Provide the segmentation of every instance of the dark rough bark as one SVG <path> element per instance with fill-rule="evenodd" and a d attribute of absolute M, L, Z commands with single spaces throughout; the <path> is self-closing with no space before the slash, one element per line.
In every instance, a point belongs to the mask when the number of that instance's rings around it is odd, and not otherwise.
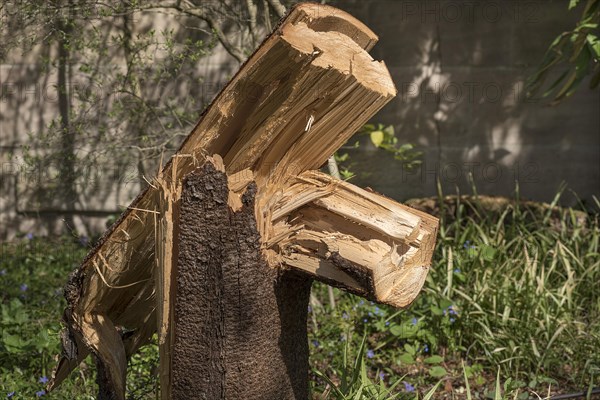
<path fill-rule="evenodd" d="M 254 215 L 254 196 L 257 189 L 252 183 L 243 198 L 244 207 L 235 213 L 227 205 L 227 176 L 208 163 L 199 171 L 188 175 L 183 187 L 180 221 L 179 248 L 177 267 L 177 290 L 175 306 L 175 340 L 173 349 L 171 398 L 178 400 L 199 399 L 308 399 L 308 348 L 306 327 L 307 307 L 312 280 L 295 272 L 275 270 L 269 267 L 261 256 L 260 239 Z"/>
<path fill-rule="evenodd" d="M 96 380 L 98 387 L 98 393 L 97 400 L 117 400 L 118 396 L 114 390 L 114 387 L 110 379 L 109 374 L 105 365 L 98 356 L 94 356 L 97 372 Z"/>

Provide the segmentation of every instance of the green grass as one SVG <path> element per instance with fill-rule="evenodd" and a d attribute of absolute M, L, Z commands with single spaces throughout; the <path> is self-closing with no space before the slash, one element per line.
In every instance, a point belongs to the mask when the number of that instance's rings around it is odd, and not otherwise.
<path fill-rule="evenodd" d="M 432 267 L 423 292 L 409 309 L 400 311 L 374 304 L 336 290 L 336 308 L 330 306 L 326 287 L 318 283 L 314 286 L 308 323 L 312 364 L 311 383 L 314 398 L 350 399 L 499 398 L 516 399 L 544 397 L 550 392 L 583 391 L 600 384 L 600 300 L 597 289 L 600 278 L 599 230 L 597 216 L 582 217 L 569 210 L 540 212 L 514 203 L 491 213 L 475 200 L 442 207 L 442 224 Z M 49 377 L 59 346 L 60 317 L 64 304 L 61 291 L 68 274 L 89 251 L 76 239 L 23 238 L 2 245 L 0 261 L 0 399 L 15 391 L 14 399 L 33 399 L 43 388 L 40 378 Z M 155 399 L 157 351 L 155 346 L 147 346 L 129 363 L 128 390 L 131 399 Z M 56 392 L 43 397 L 58 399 L 93 399 L 96 393 L 94 364 L 88 360 Z"/>
<path fill-rule="evenodd" d="M 485 398 L 495 392 L 501 380 L 503 392 L 521 398 L 552 392 L 579 391 L 600 383 L 600 298 L 597 291 L 600 278 L 599 232 L 597 217 L 589 216 L 584 218 L 568 209 L 560 211 L 550 208 L 546 211 L 520 206 L 515 201 L 497 212 L 489 212 L 476 200 L 445 206 L 433 265 L 423 292 L 410 308 L 402 312 L 368 303 L 349 295 L 340 295 L 334 311 L 328 305 L 313 307 L 314 323 L 308 325 L 320 346 L 312 346 L 312 360 L 318 370 L 315 389 L 327 387 L 328 381 L 317 380 L 325 373 L 333 383 L 339 384 L 344 362 L 339 356 L 339 338 L 350 338 L 353 348 L 360 349 L 360 337 L 366 335 L 371 358 L 366 358 L 372 379 L 383 372 L 383 380 L 389 387 L 402 379 L 423 394 L 442 377 L 445 387 L 435 396 L 452 395 L 464 399 L 468 391 L 465 376 L 469 376 L 472 398 Z M 325 287 L 317 286 L 315 292 L 321 304 L 327 299 Z M 406 389 L 403 384 L 395 387 Z"/>

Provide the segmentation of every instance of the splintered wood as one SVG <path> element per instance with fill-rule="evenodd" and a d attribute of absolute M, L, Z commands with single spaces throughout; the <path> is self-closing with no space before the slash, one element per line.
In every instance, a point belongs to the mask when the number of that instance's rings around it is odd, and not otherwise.
<path fill-rule="evenodd" d="M 64 352 L 49 388 L 55 388 L 90 350 L 107 366 L 107 378 L 121 389 L 124 376 L 125 360 L 158 331 L 162 357 L 169 359 L 174 283 L 176 276 L 178 209 L 183 178 L 208 161 L 228 175 L 229 196 L 228 203 L 233 211 L 241 207 L 241 196 L 252 181 L 257 185 L 255 213 L 263 254 L 271 268 L 298 268 L 320 280 L 383 303 L 403 308 L 411 303 L 422 287 L 430 264 L 437 228 L 437 219 L 378 195 L 332 178 L 317 171 L 329 157 L 397 93 L 384 62 L 373 60 L 367 52 L 378 39 L 364 24 L 342 11 L 318 4 L 301 4 L 292 9 L 211 104 L 179 150 L 151 185 L 138 197 L 86 258 L 71 280 L 68 307 L 64 315 L 68 328 L 63 345 L 76 348 L 75 352 Z M 117 338 L 123 338 L 117 353 L 108 348 Z M 161 386 L 169 385 L 168 371 L 161 370 Z"/>
<path fill-rule="evenodd" d="M 399 307 L 407 306 L 416 296 L 422 287 L 434 249 L 437 220 L 429 215 L 418 212 L 384 197 L 364 190 L 316 171 L 306 171 L 293 179 L 272 209 L 266 211 L 272 213 L 272 224 L 264 235 L 271 264 L 281 263 L 301 269 L 313 274 L 331 284 L 379 302 Z"/>

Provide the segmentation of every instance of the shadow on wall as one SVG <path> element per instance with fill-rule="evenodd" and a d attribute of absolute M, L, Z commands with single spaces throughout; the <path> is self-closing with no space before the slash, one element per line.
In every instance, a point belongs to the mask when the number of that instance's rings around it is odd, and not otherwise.
<path fill-rule="evenodd" d="M 399 141 L 413 143 L 424 153 L 422 166 L 410 171 L 387 155 L 371 156 L 375 149 L 367 145 L 350 152 L 358 175 L 355 183 L 369 187 L 401 200 L 435 195 L 437 179 L 446 194 L 471 192 L 470 174 L 479 193 L 512 196 L 518 180 L 521 196 L 540 201 L 552 201 L 562 181 L 586 201 L 600 194 L 600 146 L 599 95 L 597 91 L 590 91 L 584 82 L 572 98 L 555 107 L 547 107 L 543 101 L 525 98 L 524 81 L 540 62 L 548 46 L 559 33 L 573 28 L 581 13 L 580 7 L 567 14 L 568 2 L 522 1 L 466 1 L 344 0 L 333 3 L 361 19 L 380 36 L 380 41 L 372 51 L 373 58 L 385 60 L 399 91 L 398 97 L 381 111 L 375 122 L 394 124 Z M 574 196 L 565 196 L 564 202 L 574 204 Z"/>
<path fill-rule="evenodd" d="M 34 232 L 38 234 L 55 234 L 69 231 L 87 235 L 103 231 L 108 218 L 120 213 L 156 173 L 161 160 L 165 161 L 197 122 L 198 116 L 236 69 L 236 63 L 219 47 L 211 50 L 216 43 L 211 34 L 197 28 L 189 21 L 174 21 L 168 16 L 159 19 L 143 16 L 134 20 L 111 21 L 101 20 L 78 33 L 70 43 L 66 70 L 61 71 L 60 54 L 61 41 L 52 36 L 43 44 L 26 53 L 16 49 L 1 60 L 0 160 L 2 164 L 0 202 L 0 239 L 5 240 L 20 232 Z M 64 187 L 66 162 L 71 158 L 75 160 L 69 173 L 76 195 L 69 198 Z M 60 91 L 61 73 L 66 74 L 67 91 Z M 170 47 L 164 44 L 169 40 L 186 45 Z M 194 62 L 181 62 L 181 56 L 187 57 Z M 67 130 L 62 122 L 69 118 Z M 65 115 L 62 107 L 70 111 Z"/>

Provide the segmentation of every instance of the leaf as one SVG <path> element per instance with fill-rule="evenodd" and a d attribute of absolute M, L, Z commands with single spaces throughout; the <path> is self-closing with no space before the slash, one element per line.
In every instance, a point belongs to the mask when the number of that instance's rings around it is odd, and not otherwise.
<path fill-rule="evenodd" d="M 31 344 L 40 352 L 50 347 L 51 345 L 51 341 L 47 330 L 42 330 L 36 337 L 31 340 Z"/>
<path fill-rule="evenodd" d="M 364 130 L 368 132 L 370 131 L 374 131 L 376 129 L 374 124 L 365 124 L 363 127 Z"/>
<path fill-rule="evenodd" d="M 27 313 L 22 309 L 18 309 L 15 314 L 15 318 L 14 320 L 16 324 L 23 324 L 29 321 L 29 317 Z"/>
<path fill-rule="evenodd" d="M 359 375 L 362 367 L 364 363 L 364 357 L 366 346 L 366 332 L 364 334 L 355 359 L 353 372 L 350 385 L 351 386 L 358 381 Z"/>
<path fill-rule="evenodd" d="M 594 52 L 597 59 L 600 58 L 600 39 L 595 35 L 591 33 L 589 33 L 586 39 L 589 45 Z"/>
<path fill-rule="evenodd" d="M 383 131 L 379 130 L 375 131 L 370 132 L 370 138 L 372 142 L 376 147 L 380 147 L 384 140 L 385 135 Z"/>
<path fill-rule="evenodd" d="M 581 71 L 582 70 L 587 71 L 592 54 L 591 53 L 588 46 L 582 48 L 580 53 L 578 55 L 576 67 L 576 69 Z"/>
<path fill-rule="evenodd" d="M 9 311 L 8 306 L 7 306 L 3 304 L 1 306 L 2 321 L 1 321 L 3 325 L 10 325 L 12 322 L 12 318 Z"/>
<path fill-rule="evenodd" d="M 478 249 L 474 247 L 469 247 L 467 251 L 468 258 L 471 259 L 477 257 L 478 253 Z"/>
<path fill-rule="evenodd" d="M 20 337 L 15 335 L 11 335 L 6 332 L 5 331 L 2 337 L 2 340 L 8 352 L 17 352 L 22 349 L 28 345 L 28 341 L 25 340 Z"/>
<path fill-rule="evenodd" d="M 383 129 L 383 132 L 389 137 L 387 138 L 391 138 L 395 136 L 395 132 L 394 127 L 393 125 L 389 125 Z"/>
<path fill-rule="evenodd" d="M 556 79 L 544 93 L 541 97 L 548 97 L 553 91 L 564 79 L 567 75 L 569 71 L 567 70 L 566 70 Z"/>
<path fill-rule="evenodd" d="M 441 308 L 437 307 L 432 305 L 431 307 L 430 305 L 430 311 L 435 315 L 439 316 L 443 315 L 443 312 Z"/>
<path fill-rule="evenodd" d="M 400 363 L 409 365 L 415 363 L 415 361 L 412 355 L 408 353 L 403 353 L 403 354 L 399 356 L 398 361 L 399 359 Z"/>
<path fill-rule="evenodd" d="M 335 153 L 335 158 L 337 162 L 344 162 L 348 160 L 349 156 L 349 154 L 347 153 L 341 154 Z"/>
<path fill-rule="evenodd" d="M 433 398 L 433 396 L 437 390 L 437 389 L 441 383 L 441 381 L 439 381 L 425 396 L 423 399 L 424 400 L 429 400 Z"/>
<path fill-rule="evenodd" d="M 470 386 L 468 378 L 467 369 L 465 368 L 464 361 L 461 361 L 462 366 L 463 370 L 464 379 L 465 383 L 467 396 L 467 400 L 472 400 L 472 398 Z"/>
<path fill-rule="evenodd" d="M 394 335 L 398 337 L 398 338 L 403 339 L 410 338 L 416 336 L 419 330 L 418 326 L 414 325 L 411 323 L 404 323 L 399 326 L 399 328 L 395 329 L 396 334 Z"/>
<path fill-rule="evenodd" d="M 570 10 L 576 7 L 579 2 L 579 0 L 570 0 L 568 8 Z"/>
<path fill-rule="evenodd" d="M 395 336 L 400 336 L 402 333 L 402 328 L 400 325 L 394 324 L 390 326 L 390 333 Z"/>
<path fill-rule="evenodd" d="M 414 145 L 410 143 L 404 143 L 406 144 L 402 144 L 398 149 L 398 152 L 404 152 L 412 150 L 414 147 Z"/>
<path fill-rule="evenodd" d="M 586 46 L 586 49 L 580 53 L 577 63 L 577 68 L 571 74 L 567 82 L 556 96 L 554 100 L 555 103 L 562 99 L 570 96 L 574 93 L 577 88 L 577 85 L 582 81 L 586 74 L 587 70 L 587 66 L 589 59 L 589 51 Z"/>
<path fill-rule="evenodd" d="M 502 400 L 502 398 L 500 386 L 500 370 L 498 369 L 495 388 L 494 400 Z"/>
<path fill-rule="evenodd" d="M 430 364 L 438 364 L 442 362 L 443 362 L 443 357 L 442 357 L 438 355 L 434 355 L 425 359 L 424 362 Z"/>
<path fill-rule="evenodd" d="M 318 370 L 314 369 L 313 371 L 315 375 L 327 382 L 330 388 L 335 392 L 339 399 L 340 398 L 344 398 L 344 394 L 336 385 L 333 381 L 331 381 L 329 377 Z"/>
<path fill-rule="evenodd" d="M 434 366 L 429 370 L 429 374 L 433 377 L 437 377 L 438 378 L 446 376 L 447 372 L 443 367 L 439 366 Z"/>
<path fill-rule="evenodd" d="M 493 261 L 497 252 L 495 248 L 485 244 L 481 246 L 481 255 L 484 260 L 489 261 Z"/>

